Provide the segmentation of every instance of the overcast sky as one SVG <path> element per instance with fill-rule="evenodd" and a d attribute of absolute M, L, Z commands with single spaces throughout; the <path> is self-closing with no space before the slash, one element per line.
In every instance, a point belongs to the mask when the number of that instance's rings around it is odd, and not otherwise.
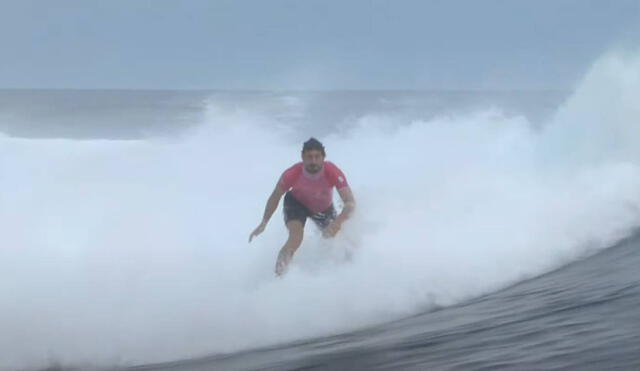
<path fill-rule="evenodd" d="M 611 48 L 622 45 L 636 47 L 640 22 L 640 0 L 467 0 L 253 0 L 111 0 L 107 1 L 91 0 L 0 0 L 0 87 L 29 88 L 326 89 L 355 89 L 570 88 L 596 57 Z"/>

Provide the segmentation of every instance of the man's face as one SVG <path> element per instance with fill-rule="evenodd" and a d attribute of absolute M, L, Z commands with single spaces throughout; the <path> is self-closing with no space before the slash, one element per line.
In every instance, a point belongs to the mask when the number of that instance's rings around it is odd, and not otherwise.
<path fill-rule="evenodd" d="M 307 150 L 302 153 L 302 160 L 306 171 L 312 174 L 314 174 L 318 172 L 322 169 L 325 157 L 320 150 L 310 149 L 312 150 Z"/>

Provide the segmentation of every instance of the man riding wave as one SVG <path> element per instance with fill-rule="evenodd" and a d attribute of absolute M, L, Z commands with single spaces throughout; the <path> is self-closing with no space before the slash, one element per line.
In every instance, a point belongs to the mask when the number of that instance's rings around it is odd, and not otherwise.
<path fill-rule="evenodd" d="M 311 138 L 303 144 L 302 155 L 302 162 L 297 163 L 284 171 L 267 202 L 262 221 L 249 237 L 249 242 L 263 232 L 269 220 L 275 211 L 281 198 L 285 195 L 283 207 L 285 223 L 289 233 L 288 239 L 279 252 L 275 270 L 276 275 L 280 276 L 285 273 L 286 269 L 294 254 L 301 244 L 303 239 L 304 228 L 307 218 L 311 218 L 322 231 L 324 237 L 334 237 L 339 231 L 344 221 L 350 217 L 355 207 L 355 200 L 343 172 L 333 163 L 325 160 L 326 154 L 323 144 L 314 138 Z M 333 205 L 333 190 L 335 186 L 344 204 L 342 211 L 338 215 Z"/>

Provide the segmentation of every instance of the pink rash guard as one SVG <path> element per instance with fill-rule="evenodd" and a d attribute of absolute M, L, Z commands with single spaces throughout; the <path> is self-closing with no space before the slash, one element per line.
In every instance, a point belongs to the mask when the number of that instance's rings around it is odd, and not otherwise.
<path fill-rule="evenodd" d="M 279 183 L 280 189 L 284 191 L 291 189 L 292 195 L 312 213 L 322 212 L 328 209 L 332 203 L 332 192 L 334 186 L 338 190 L 349 186 L 343 172 L 336 165 L 326 160 L 321 170 L 315 174 L 311 174 L 306 171 L 302 162 L 297 163 L 289 168 L 283 173 Z"/>

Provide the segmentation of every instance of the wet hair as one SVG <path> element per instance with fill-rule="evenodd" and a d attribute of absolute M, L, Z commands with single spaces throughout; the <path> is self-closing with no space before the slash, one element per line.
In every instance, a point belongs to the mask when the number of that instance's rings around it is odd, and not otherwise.
<path fill-rule="evenodd" d="M 321 152 L 323 156 L 326 156 L 325 151 L 325 149 L 321 142 L 316 139 L 312 137 L 303 144 L 302 152 L 304 155 L 304 152 L 311 150 L 317 150 Z"/>

